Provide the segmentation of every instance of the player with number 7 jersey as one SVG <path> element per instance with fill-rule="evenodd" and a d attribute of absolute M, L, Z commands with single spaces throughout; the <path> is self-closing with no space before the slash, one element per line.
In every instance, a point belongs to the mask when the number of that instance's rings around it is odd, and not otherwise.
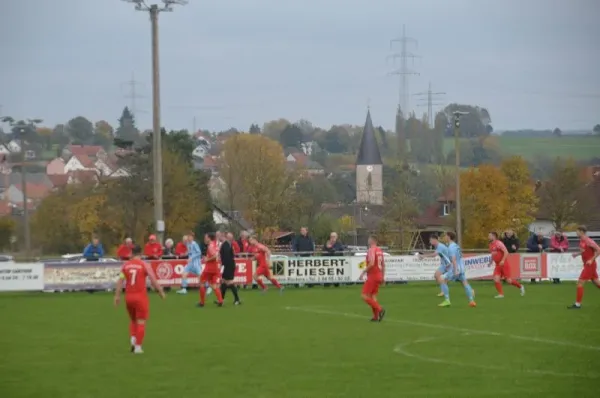
<path fill-rule="evenodd" d="M 123 264 L 120 275 L 115 288 L 114 305 L 118 306 L 120 302 L 121 292 L 125 287 L 125 301 L 126 307 L 130 320 L 130 338 L 131 352 L 138 354 L 143 354 L 142 346 L 145 335 L 145 325 L 149 315 L 149 303 L 146 283 L 146 279 L 149 278 L 152 285 L 157 291 L 160 297 L 164 300 L 165 294 L 150 266 L 141 259 L 142 250 L 139 246 L 135 246 L 132 250 L 133 258 Z"/>

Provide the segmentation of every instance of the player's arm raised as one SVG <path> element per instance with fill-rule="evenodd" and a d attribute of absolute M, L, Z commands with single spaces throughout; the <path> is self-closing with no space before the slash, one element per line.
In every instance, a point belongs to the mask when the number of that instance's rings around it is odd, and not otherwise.
<path fill-rule="evenodd" d="M 145 269 L 148 276 L 150 280 L 152 286 L 157 292 L 159 296 L 163 299 L 165 298 L 165 294 L 163 289 L 161 285 L 159 283 L 151 267 L 146 263 L 144 263 Z"/>
<path fill-rule="evenodd" d="M 117 281 L 115 285 L 114 304 L 116 306 L 118 306 L 120 302 L 121 295 L 123 288 L 123 283 L 125 279 L 126 278 L 124 273 L 123 270 L 122 270 Z"/>

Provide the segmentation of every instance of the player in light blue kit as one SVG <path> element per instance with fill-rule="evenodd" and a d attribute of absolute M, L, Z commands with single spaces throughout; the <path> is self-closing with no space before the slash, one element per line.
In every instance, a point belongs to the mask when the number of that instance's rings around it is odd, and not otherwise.
<path fill-rule="evenodd" d="M 447 281 L 458 281 L 462 283 L 467 297 L 468 298 L 470 307 L 476 307 L 476 304 L 474 300 L 475 292 L 470 285 L 466 277 L 464 261 L 462 255 L 462 251 L 460 247 L 456 242 L 456 234 L 453 232 L 448 232 L 446 235 L 448 242 L 448 254 L 450 259 L 451 265 L 450 269 L 442 276 L 443 282 L 447 287 Z M 448 295 L 440 306 L 450 306 L 449 296 Z M 446 287 L 448 291 L 450 290 Z"/>
<path fill-rule="evenodd" d="M 432 234 L 430 237 L 430 244 L 435 248 L 434 252 L 429 254 L 420 256 L 420 258 L 428 258 L 439 257 L 441 262 L 439 266 L 434 275 L 435 279 L 440 286 L 441 292 L 438 296 L 448 297 L 448 288 L 441 283 L 443 280 L 442 276 L 451 268 L 451 264 L 448 252 L 448 247 L 441 242 L 440 242 L 438 234 Z"/>
<path fill-rule="evenodd" d="M 181 289 L 176 292 L 179 294 L 187 294 L 187 280 L 188 274 L 196 274 L 199 278 L 202 270 L 201 258 L 202 260 L 202 253 L 198 243 L 194 240 L 194 236 L 191 234 L 186 236 L 187 239 L 186 244 L 188 252 L 188 258 L 189 260 L 182 274 L 182 278 Z M 209 287 L 206 294 L 210 294 L 213 290 Z"/>

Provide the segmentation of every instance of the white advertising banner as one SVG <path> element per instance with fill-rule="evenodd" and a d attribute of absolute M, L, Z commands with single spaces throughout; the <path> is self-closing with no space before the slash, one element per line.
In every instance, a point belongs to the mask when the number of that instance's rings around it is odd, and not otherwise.
<path fill-rule="evenodd" d="M 578 280 L 579 277 L 583 268 L 583 263 L 581 257 L 573 257 L 572 253 L 552 253 L 546 255 L 547 261 L 547 271 L 549 279 L 574 280 Z"/>
<path fill-rule="evenodd" d="M 352 257 L 291 257 L 287 258 L 276 258 L 272 260 L 273 275 L 279 282 L 285 284 L 308 283 L 345 283 L 352 282 L 352 270 L 351 263 Z"/>
<path fill-rule="evenodd" d="M 25 263 L 3 262 L 0 265 L 0 292 L 15 291 L 42 291 L 44 288 L 44 265 L 41 263 Z"/>
<path fill-rule="evenodd" d="M 490 265 L 491 259 L 491 255 L 487 254 L 488 255 L 477 255 L 466 257 L 464 257 L 465 268 L 465 272 L 467 279 L 487 279 L 492 278 L 495 265 Z"/>

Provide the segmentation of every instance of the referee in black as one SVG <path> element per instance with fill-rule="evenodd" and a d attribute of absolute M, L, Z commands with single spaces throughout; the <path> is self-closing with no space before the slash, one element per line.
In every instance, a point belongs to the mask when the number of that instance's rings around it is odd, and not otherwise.
<path fill-rule="evenodd" d="M 234 238 L 233 233 L 229 232 L 221 234 L 220 258 L 223 266 L 224 267 L 222 277 L 223 281 L 221 285 L 221 292 L 224 300 L 227 289 L 231 290 L 234 296 L 234 305 L 240 305 L 241 303 L 239 298 L 237 286 L 234 284 L 235 270 L 236 265 L 235 262 L 235 256 L 232 244 Z"/>

